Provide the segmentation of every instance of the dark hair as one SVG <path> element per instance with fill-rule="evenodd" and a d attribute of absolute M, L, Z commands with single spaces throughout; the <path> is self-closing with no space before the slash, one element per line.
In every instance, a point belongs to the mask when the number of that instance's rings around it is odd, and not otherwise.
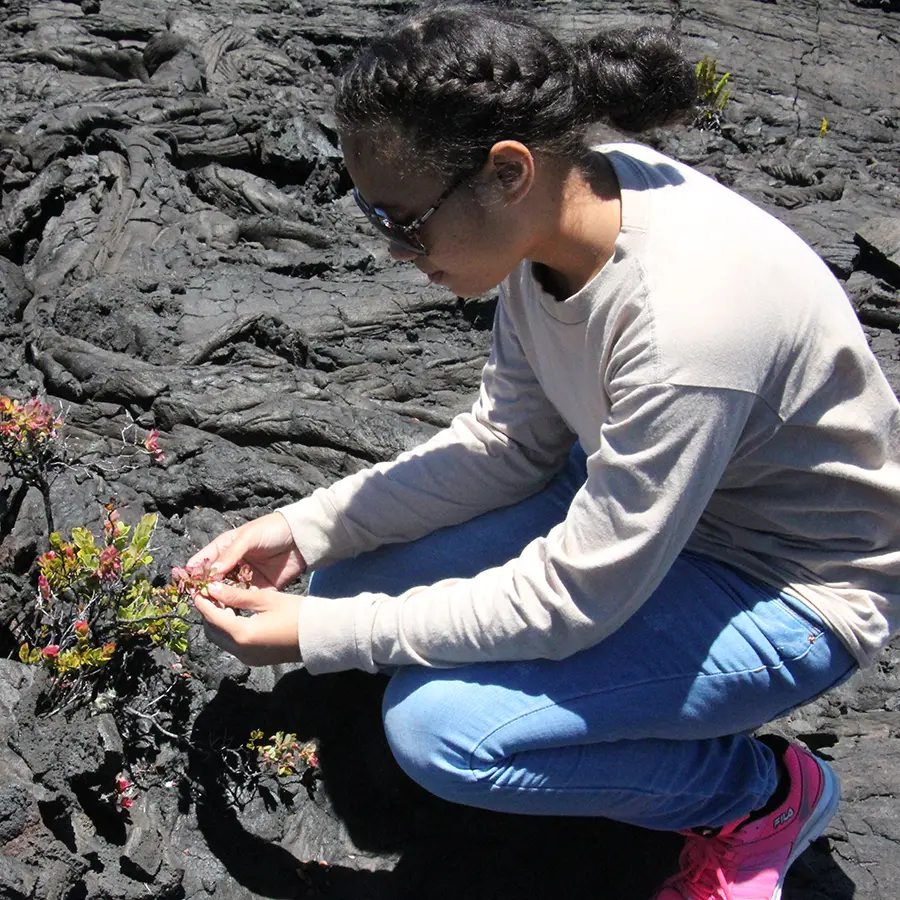
<path fill-rule="evenodd" d="M 556 153 L 578 162 L 584 155 L 586 135 L 591 126 L 602 121 L 628 132 L 638 132 L 666 123 L 692 107 L 698 96 L 694 68 L 684 57 L 674 34 L 660 29 L 614 30 L 566 46 L 551 32 L 520 15 L 501 9 L 466 3 L 438 6 L 429 3 L 371 42 L 343 72 L 334 107 L 340 128 L 349 132 L 375 131 L 380 153 L 409 155 L 411 149 L 422 165 L 453 175 L 476 168 L 494 143 L 503 139 L 519 139 L 532 149 Z"/>

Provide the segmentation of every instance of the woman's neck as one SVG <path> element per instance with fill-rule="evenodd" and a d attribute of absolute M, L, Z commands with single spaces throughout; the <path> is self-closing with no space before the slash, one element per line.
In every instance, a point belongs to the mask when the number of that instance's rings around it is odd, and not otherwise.
<path fill-rule="evenodd" d="M 614 253 L 616 240 L 621 228 L 621 198 L 618 182 L 611 166 L 600 154 L 592 158 L 592 168 L 588 171 L 572 166 L 554 172 L 551 167 L 544 171 L 544 189 L 534 199 L 543 205 L 542 220 L 546 222 L 546 227 L 539 229 L 539 237 L 528 257 L 536 266 L 536 272 L 543 286 L 559 300 L 563 300 L 577 292 L 598 274 Z"/>

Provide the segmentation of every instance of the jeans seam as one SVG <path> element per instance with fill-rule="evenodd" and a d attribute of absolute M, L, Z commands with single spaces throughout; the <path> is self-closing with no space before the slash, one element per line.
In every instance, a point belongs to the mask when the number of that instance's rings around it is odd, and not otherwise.
<path fill-rule="evenodd" d="M 784 668 L 788 662 L 796 662 L 801 660 L 812 651 L 813 645 L 822 635 L 812 636 L 816 639 L 811 641 L 803 653 L 788 660 L 781 659 L 777 665 L 765 665 L 726 672 L 686 674 L 669 676 L 662 678 L 648 679 L 625 686 L 573 695 L 520 714 L 497 726 L 481 738 L 468 754 L 468 769 L 476 781 L 488 780 L 490 776 L 479 776 L 479 770 L 474 764 L 476 752 L 494 735 L 511 724 L 565 703 L 597 696 L 606 693 L 611 694 L 628 689 L 655 684 L 673 682 L 681 679 L 694 681 L 698 679 L 727 678 L 745 674 L 753 674 L 765 671 L 776 672 Z M 602 740 L 594 743 L 604 743 Z M 787 708 L 794 709 L 795 705 Z"/>

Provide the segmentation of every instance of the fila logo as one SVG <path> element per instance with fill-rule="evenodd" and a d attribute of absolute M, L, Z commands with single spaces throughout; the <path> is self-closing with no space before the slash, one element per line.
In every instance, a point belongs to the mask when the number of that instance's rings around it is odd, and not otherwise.
<path fill-rule="evenodd" d="M 773 828 L 777 829 L 788 822 L 794 817 L 795 813 L 793 808 L 789 807 L 786 811 L 774 819 L 773 824 Z"/>

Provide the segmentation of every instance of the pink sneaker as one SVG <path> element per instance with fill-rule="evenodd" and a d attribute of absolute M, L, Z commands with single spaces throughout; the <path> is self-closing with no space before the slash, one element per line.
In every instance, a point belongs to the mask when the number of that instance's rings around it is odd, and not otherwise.
<path fill-rule="evenodd" d="M 686 831 L 686 843 L 679 860 L 681 871 L 666 881 L 656 900 L 780 900 L 784 878 L 789 867 L 811 842 L 821 835 L 838 806 L 840 793 L 837 776 L 828 765 L 797 745 L 789 745 L 782 759 L 790 778 L 790 788 L 786 801 L 766 816 L 755 820 L 745 817 L 722 827 L 717 834 L 708 836 Z"/>

